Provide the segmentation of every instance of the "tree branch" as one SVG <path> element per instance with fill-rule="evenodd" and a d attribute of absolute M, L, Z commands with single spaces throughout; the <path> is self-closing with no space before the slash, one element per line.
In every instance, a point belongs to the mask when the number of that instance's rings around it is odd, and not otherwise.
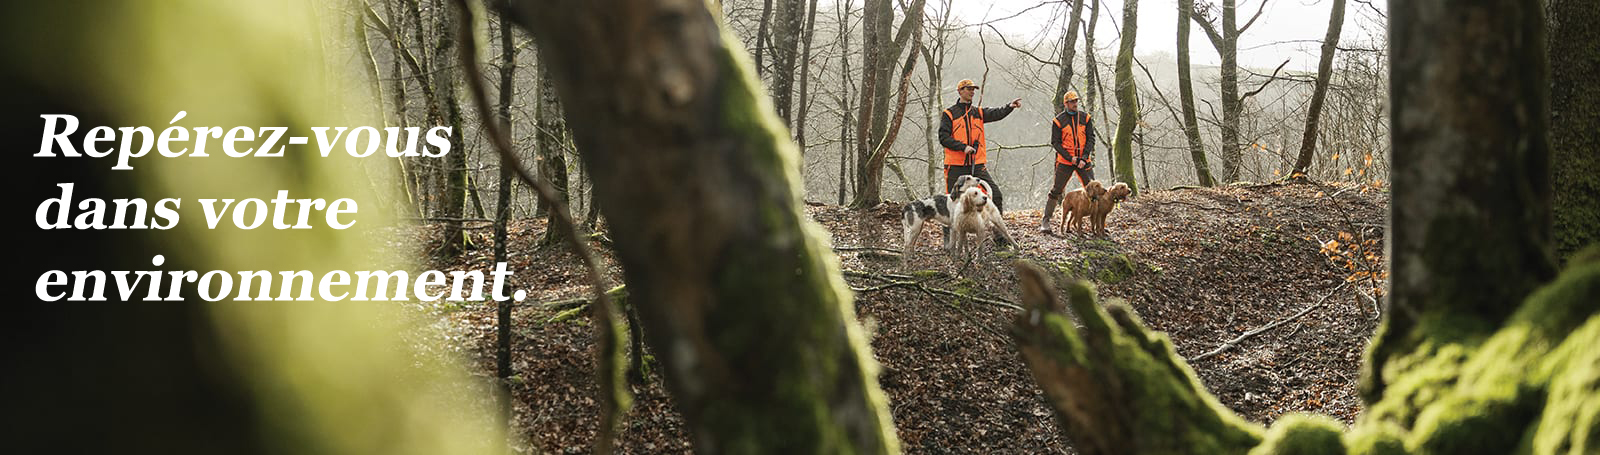
<path fill-rule="evenodd" d="M 1277 67 L 1270 78 L 1263 82 L 1261 86 L 1247 93 L 1240 98 L 1241 102 L 1259 93 L 1267 87 L 1272 81 L 1277 79 L 1278 72 L 1290 61 L 1287 59 Z"/>

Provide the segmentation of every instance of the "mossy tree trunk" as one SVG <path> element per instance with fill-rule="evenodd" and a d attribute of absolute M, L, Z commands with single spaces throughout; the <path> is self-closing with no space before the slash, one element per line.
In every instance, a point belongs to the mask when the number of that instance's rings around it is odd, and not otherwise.
<path fill-rule="evenodd" d="M 1382 327 L 1368 357 L 1369 373 L 1378 373 L 1392 355 L 1413 350 L 1423 335 L 1441 328 L 1427 326 L 1443 320 L 1459 326 L 1497 327 L 1529 292 L 1554 275 L 1551 253 L 1551 190 L 1547 133 L 1547 85 L 1542 16 L 1538 0 L 1495 0 L 1467 6 L 1441 0 L 1413 1 L 1393 7 L 1391 88 L 1393 156 L 1389 246 L 1392 267 L 1386 324 Z M 1381 397 L 1388 375 L 1368 374 L 1363 394 L 1370 402 Z"/>
<path fill-rule="evenodd" d="M 1177 0 L 1179 10 L 1177 30 L 1177 67 L 1179 83 L 1180 102 L 1182 109 L 1183 128 L 1190 150 L 1191 160 L 1197 176 L 1197 184 L 1203 186 L 1212 186 L 1217 183 L 1211 174 L 1198 124 L 1194 99 L 1189 49 L 1190 21 L 1193 14 L 1193 0 Z"/>
<path fill-rule="evenodd" d="M 1549 51 L 1551 70 L 1551 141 L 1553 164 L 1555 249 L 1559 258 L 1564 262 L 1580 248 L 1600 241 L 1600 80 L 1595 79 L 1600 73 L 1600 8 L 1591 0 L 1551 0 L 1548 7 L 1550 28 Z"/>
<path fill-rule="evenodd" d="M 1139 123 L 1140 111 L 1136 85 L 1132 72 L 1132 64 L 1137 28 L 1138 0 L 1125 0 L 1120 47 L 1116 61 L 1114 73 L 1119 114 L 1119 120 L 1114 141 L 1114 174 L 1118 182 L 1126 183 L 1134 193 L 1138 194 L 1138 184 L 1135 177 L 1133 162 L 1132 145 L 1134 132 Z"/>
<path fill-rule="evenodd" d="M 796 153 L 757 83 L 746 56 L 700 1 L 517 1 L 509 6 L 520 24 L 536 35 L 564 104 L 584 108 L 567 110 L 569 125 L 595 184 L 594 193 L 607 218 L 630 295 L 644 320 L 648 342 L 663 360 L 663 371 L 678 409 L 684 414 L 697 450 L 705 453 L 840 452 L 886 453 L 898 450 L 884 398 L 875 383 L 875 369 L 836 263 L 817 229 L 798 209 Z"/>

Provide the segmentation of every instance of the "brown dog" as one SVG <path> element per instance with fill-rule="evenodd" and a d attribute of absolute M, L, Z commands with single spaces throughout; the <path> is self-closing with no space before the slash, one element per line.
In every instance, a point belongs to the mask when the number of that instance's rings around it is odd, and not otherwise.
<path fill-rule="evenodd" d="M 1117 204 L 1125 200 L 1131 193 L 1131 189 L 1124 183 L 1119 182 L 1106 191 L 1105 195 L 1095 202 L 1089 215 L 1092 232 L 1098 236 L 1109 237 L 1105 228 L 1107 215 L 1115 208 Z"/>
<path fill-rule="evenodd" d="M 1098 203 L 1103 197 L 1107 191 L 1099 181 L 1091 180 L 1083 187 L 1065 193 L 1063 197 L 1063 209 L 1061 231 L 1065 233 L 1070 231 L 1076 233 L 1081 230 L 1084 219 L 1092 215 Z"/>

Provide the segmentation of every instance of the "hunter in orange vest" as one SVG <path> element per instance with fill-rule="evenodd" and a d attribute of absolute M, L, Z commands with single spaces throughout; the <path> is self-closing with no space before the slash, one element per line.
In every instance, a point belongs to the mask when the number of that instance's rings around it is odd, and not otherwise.
<path fill-rule="evenodd" d="M 1064 190 L 1073 174 L 1077 175 L 1082 186 L 1093 179 L 1092 163 L 1095 135 L 1089 114 L 1078 110 L 1079 97 L 1076 91 L 1068 91 L 1063 97 L 1064 110 L 1056 116 L 1051 126 L 1050 143 L 1057 156 L 1054 175 L 1054 181 L 1045 206 L 1040 228 L 1043 233 L 1051 233 L 1051 219 L 1057 206 L 1061 205 Z"/>
<path fill-rule="evenodd" d="M 973 105 L 973 97 L 979 88 L 971 79 L 964 79 L 957 84 L 959 99 L 955 105 L 943 110 L 938 136 L 945 150 L 944 165 L 947 183 L 946 190 L 948 194 L 956 179 L 963 175 L 972 175 L 988 182 L 994 194 L 990 195 L 998 209 L 1003 212 L 1004 204 L 999 186 L 986 169 L 986 140 L 984 132 L 985 122 L 999 121 L 1021 106 L 1020 98 L 1015 99 L 1005 106 L 998 108 L 981 108 Z"/>

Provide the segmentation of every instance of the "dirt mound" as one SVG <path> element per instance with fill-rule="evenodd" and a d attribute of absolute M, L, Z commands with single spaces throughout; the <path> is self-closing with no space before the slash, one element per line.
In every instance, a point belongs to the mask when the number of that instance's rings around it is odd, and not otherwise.
<path fill-rule="evenodd" d="M 1361 354 L 1377 322 L 1376 308 L 1350 286 L 1334 292 L 1352 272 L 1323 255 L 1324 242 L 1337 239 L 1382 239 L 1388 196 L 1383 189 L 1317 183 L 1149 192 L 1127 201 L 1108 218 L 1109 240 L 1039 234 L 1039 211 L 1008 212 L 1005 216 L 1018 246 L 1010 251 L 990 247 L 970 258 L 955 258 L 939 249 L 939 228 L 925 229 L 914 253 L 900 255 L 899 205 L 889 203 L 867 211 L 812 205 L 805 211 L 831 232 L 849 283 L 857 290 L 856 310 L 868 328 L 899 436 L 908 452 L 1070 452 L 1070 442 L 1061 439 L 1052 415 L 1007 334 L 1019 292 L 1011 261 L 1025 258 L 1057 269 L 1064 279 L 1092 279 L 1102 297 L 1125 299 L 1150 327 L 1168 333 L 1180 355 L 1193 359 L 1250 330 L 1296 314 L 1311 305 L 1324 303 L 1301 317 L 1238 343 L 1236 347 L 1190 364 L 1220 402 L 1254 421 L 1267 423 L 1290 411 L 1320 412 L 1350 422 L 1361 408 L 1355 390 Z M 529 304 L 515 309 L 517 425 L 545 452 L 587 452 L 598 422 L 589 326 L 582 316 L 551 323 L 557 311 Z M 656 376 L 649 385 L 635 388 L 636 402 L 624 426 L 618 446 L 631 453 L 683 452 L 690 448 L 683 423 Z M 557 250 L 512 255 L 518 288 L 543 290 L 529 302 L 582 296 L 586 286 L 574 256 Z M 455 331 L 449 342 L 473 358 L 479 375 L 493 376 L 493 302 L 455 307 L 432 307 Z M 530 245 L 544 229 L 541 221 L 514 224 L 512 245 Z M 488 268 L 487 252 L 469 254 L 464 264 L 434 266 Z M 620 270 L 597 242 L 613 281 L 620 282 Z"/>

